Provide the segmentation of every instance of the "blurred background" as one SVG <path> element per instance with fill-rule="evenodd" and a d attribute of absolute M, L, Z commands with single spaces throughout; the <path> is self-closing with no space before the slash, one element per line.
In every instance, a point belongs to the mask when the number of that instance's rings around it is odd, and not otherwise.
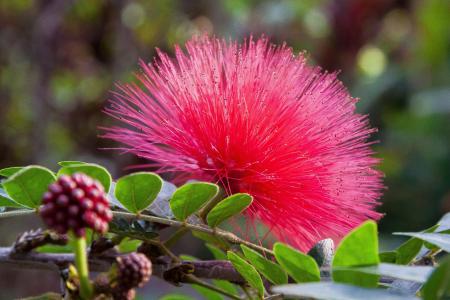
<path fill-rule="evenodd" d="M 383 159 L 381 168 L 386 174 L 385 183 L 387 187 L 380 210 L 386 214 L 379 225 L 383 233 L 420 230 L 435 223 L 450 207 L 450 2 L 446 0 L 243 0 L 150 0 L 146 1 L 92 0 L 65 1 L 57 0 L 0 0 L 0 167 L 41 164 L 54 169 L 59 160 L 80 160 L 100 163 L 108 167 L 116 178 L 126 173 L 125 167 L 140 162 L 133 156 L 98 149 L 115 146 L 112 142 L 99 139 L 97 127 L 111 123 L 102 110 L 116 81 L 131 81 L 139 58 L 150 61 L 155 54 L 155 46 L 170 53 L 174 43 L 182 44 L 194 34 L 204 32 L 240 40 L 251 34 L 258 36 L 264 33 L 275 43 L 286 42 L 297 51 L 307 50 L 311 63 L 330 71 L 340 70 L 340 78 L 350 90 L 353 96 L 362 98 L 357 107 L 359 112 L 370 114 L 371 125 L 380 130 L 373 138 L 380 141 L 375 147 L 379 157 Z M 38 271 L 19 271 L 2 266 L 0 270 L 0 300 L 28 296 L 51 289 L 57 291 L 59 287 L 57 274 Z M 34 218 L 0 221 L 0 246 L 9 245 L 20 232 L 38 224 Z M 168 285 L 161 286 L 156 279 L 140 294 L 154 300 L 172 288 Z M 205 250 L 193 248 L 200 257 Z"/>

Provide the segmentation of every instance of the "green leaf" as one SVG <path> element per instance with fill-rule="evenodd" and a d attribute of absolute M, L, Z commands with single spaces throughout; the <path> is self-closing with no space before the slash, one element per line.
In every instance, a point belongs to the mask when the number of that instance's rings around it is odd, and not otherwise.
<path fill-rule="evenodd" d="M 0 188 L 0 207 L 7 207 L 20 208 L 24 208 L 24 206 L 20 205 L 10 198 L 2 188 Z"/>
<path fill-rule="evenodd" d="M 423 299 L 426 300 L 431 300 L 450 299 L 450 256 L 447 256 L 441 263 L 439 267 L 432 273 L 428 280 L 425 284 L 422 289 Z"/>
<path fill-rule="evenodd" d="M 61 161 L 57 163 L 59 164 L 58 165 L 62 166 L 63 167 L 76 165 L 85 164 L 90 164 L 85 162 L 79 161 Z"/>
<path fill-rule="evenodd" d="M 281 293 L 287 297 L 300 298 L 309 298 L 321 300 L 382 300 L 418 300 L 419 298 L 396 293 L 385 289 L 375 289 L 363 288 L 351 285 L 342 284 L 331 282 L 314 282 L 316 283 L 291 284 L 274 287 L 271 289 L 276 293 Z"/>
<path fill-rule="evenodd" d="M 64 245 L 57 245 L 47 244 L 36 248 L 35 251 L 41 253 L 72 253 L 74 249 L 73 248 L 70 244 Z"/>
<path fill-rule="evenodd" d="M 126 237 L 126 238 L 123 239 L 118 246 L 118 249 L 120 253 L 128 253 L 135 252 L 137 249 L 142 243 L 142 241 Z"/>
<path fill-rule="evenodd" d="M 209 183 L 199 182 L 195 182 L 186 184 L 176 190 L 172 196 L 172 198 L 170 201 L 170 206 L 176 218 L 183 221 L 187 219 L 191 215 L 196 212 L 209 201 L 214 198 L 217 194 L 219 189 L 217 185 Z"/>
<path fill-rule="evenodd" d="M 13 175 L 25 167 L 7 167 L 9 168 L 4 168 L 0 170 L 0 176 L 7 177 L 9 177 Z"/>
<path fill-rule="evenodd" d="M 397 252 L 395 251 L 385 251 L 387 252 L 383 252 L 379 253 L 379 258 L 380 262 L 387 263 L 396 263 L 397 257 Z"/>
<path fill-rule="evenodd" d="M 274 245 L 273 249 L 275 257 L 278 262 L 296 282 L 303 282 L 320 281 L 320 271 L 318 266 L 315 260 L 311 257 L 305 254 L 300 252 L 293 248 L 287 245 L 278 242 Z"/>
<path fill-rule="evenodd" d="M 227 258 L 226 254 L 219 248 L 211 244 L 207 243 L 205 245 L 210 251 L 213 255 L 215 259 L 220 260 L 226 260 Z"/>
<path fill-rule="evenodd" d="M 364 266 L 375 265 L 379 264 L 378 249 L 377 224 L 372 221 L 367 221 L 350 232 L 347 236 L 343 238 L 339 246 L 333 259 L 332 265 L 333 269 L 332 276 L 334 281 L 342 283 L 347 283 L 364 287 L 376 287 L 378 283 L 379 275 L 363 274 L 357 271 L 347 271 L 333 270 L 338 267 Z"/>
<path fill-rule="evenodd" d="M 79 172 L 83 173 L 99 181 L 103 186 L 107 194 L 110 188 L 112 179 L 110 174 L 107 169 L 101 166 L 96 164 L 84 163 L 78 164 L 69 164 L 61 168 L 58 172 L 58 176 L 65 174 L 70 175 Z"/>
<path fill-rule="evenodd" d="M 250 263 L 266 278 L 271 282 L 275 284 L 282 284 L 287 283 L 287 275 L 279 265 L 267 259 L 259 253 L 253 250 L 242 244 L 241 243 L 241 248 L 245 256 Z"/>
<path fill-rule="evenodd" d="M 252 203 L 253 199 L 250 195 L 242 193 L 238 193 L 230 196 L 226 198 L 220 202 L 208 213 L 207 218 L 207 222 L 211 227 L 215 227 L 227 219 L 235 215 L 240 213 L 246 209 Z"/>
<path fill-rule="evenodd" d="M 248 283 L 254 288 L 255 288 L 261 298 L 264 294 L 264 288 L 262 280 L 260 276 L 254 267 L 241 258 L 236 254 L 228 250 L 227 255 L 228 258 L 235 268 Z"/>
<path fill-rule="evenodd" d="M 232 283 L 225 280 L 212 280 L 213 283 L 218 287 L 232 294 L 236 295 L 238 294 L 238 290 L 236 286 L 237 285 L 232 284 Z"/>
<path fill-rule="evenodd" d="M 397 252 L 396 263 L 399 264 L 406 265 L 413 261 L 420 251 L 423 245 L 423 241 L 417 238 L 411 238 L 398 247 L 395 251 Z M 425 232 L 432 232 L 439 226 L 437 225 L 434 226 L 424 231 Z"/>
<path fill-rule="evenodd" d="M 47 191 L 48 187 L 56 178 L 52 171 L 40 166 L 30 166 L 24 168 L 10 177 L 2 183 L 3 186 L 8 195 L 17 203 L 29 208 L 36 208 L 40 206 L 43 194 Z"/>
<path fill-rule="evenodd" d="M 137 213 L 147 208 L 156 198 L 162 187 L 163 181 L 159 176 L 153 173 L 143 172 L 138 172 L 123 177 L 118 180 L 116 184 L 114 194 L 118 201 L 130 212 Z"/>
<path fill-rule="evenodd" d="M 202 286 L 196 284 L 192 284 L 191 287 L 194 289 L 201 295 L 206 299 L 211 300 L 222 300 L 224 299 L 222 295 L 219 293 Z"/>
<path fill-rule="evenodd" d="M 334 269 L 343 270 L 356 270 L 368 274 L 373 274 L 377 275 L 386 276 L 393 278 L 411 281 L 422 283 L 424 283 L 433 271 L 434 268 L 429 266 L 407 266 L 394 264 L 382 263 L 381 264 L 372 266 L 356 267 L 337 267 Z"/>
<path fill-rule="evenodd" d="M 191 232 L 193 236 L 206 242 L 212 245 L 214 245 L 218 246 L 223 249 L 229 249 L 229 245 L 227 241 L 219 237 L 211 235 L 211 234 L 199 231 L 193 230 Z"/>
<path fill-rule="evenodd" d="M 398 232 L 393 234 L 398 235 L 403 235 L 410 236 L 421 239 L 422 240 L 430 243 L 439 247 L 443 250 L 447 252 L 450 252 L 450 234 L 440 233 L 424 233 L 404 232 Z"/>

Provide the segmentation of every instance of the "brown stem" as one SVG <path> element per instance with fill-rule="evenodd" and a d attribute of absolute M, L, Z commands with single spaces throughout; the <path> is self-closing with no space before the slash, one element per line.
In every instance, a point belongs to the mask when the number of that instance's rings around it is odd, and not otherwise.
<path fill-rule="evenodd" d="M 65 268 L 74 263 L 74 254 L 64 254 L 60 253 L 56 254 L 31 252 L 27 253 L 11 255 L 14 250 L 10 247 L 0 247 L 0 265 L 7 265 L 20 268 L 32 269 L 55 270 L 59 270 Z M 212 260 L 210 261 L 183 261 L 175 263 L 177 264 L 188 264 L 192 265 L 194 270 L 192 274 L 198 278 L 209 279 L 214 279 L 225 280 L 237 283 L 243 283 L 244 281 L 240 274 L 234 268 L 230 262 L 218 260 Z M 93 257 L 89 258 L 89 268 L 95 272 L 104 272 L 109 270 L 111 264 L 115 259 L 114 255 L 106 257 Z M 163 279 L 164 272 L 174 267 L 174 264 L 162 263 L 152 263 L 153 270 L 152 274 Z M 171 258 L 161 258 L 160 261 L 163 262 L 171 261 Z"/>

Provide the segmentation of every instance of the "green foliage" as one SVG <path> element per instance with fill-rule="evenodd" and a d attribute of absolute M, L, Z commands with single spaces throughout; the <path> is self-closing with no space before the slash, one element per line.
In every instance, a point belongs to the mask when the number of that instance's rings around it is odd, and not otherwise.
<path fill-rule="evenodd" d="M 0 188 L 0 207 L 5 207 L 20 208 L 24 208 L 24 206 L 20 205 L 10 198 L 2 188 Z"/>
<path fill-rule="evenodd" d="M 250 264 L 236 254 L 228 250 L 227 256 L 235 268 L 250 285 L 257 290 L 259 296 L 262 297 L 264 293 L 264 288 L 262 280 L 255 268 Z"/>
<path fill-rule="evenodd" d="M 267 259 L 263 256 L 257 252 L 251 249 L 244 245 L 241 245 L 241 248 L 247 260 L 266 278 L 271 282 L 275 284 L 283 284 L 287 283 L 287 275 L 285 271 L 277 264 Z"/>
<path fill-rule="evenodd" d="M 222 251 L 222 250 L 215 246 L 211 244 L 207 243 L 205 245 L 210 251 L 213 255 L 215 259 L 222 260 L 226 260 L 227 258 L 227 257 L 226 253 Z"/>
<path fill-rule="evenodd" d="M 379 253 L 379 258 L 380 262 L 387 263 L 396 263 L 397 257 L 398 256 L 396 251 L 385 251 L 387 252 L 383 252 Z"/>
<path fill-rule="evenodd" d="M 364 287 L 376 287 L 377 285 L 379 276 L 370 274 L 362 274 L 356 271 L 348 270 L 343 271 L 339 270 L 335 270 L 335 268 L 340 267 L 363 266 L 375 265 L 379 264 L 377 227 L 376 223 L 372 221 L 367 221 L 350 232 L 347 236 L 343 238 L 337 250 L 332 263 L 333 270 L 332 274 L 333 280 L 337 282 L 358 285 Z"/>
<path fill-rule="evenodd" d="M 351 285 L 329 282 L 319 282 L 315 283 L 293 284 L 280 286 L 273 288 L 273 292 L 284 294 L 285 296 L 299 298 L 301 297 L 306 298 L 310 298 L 320 300 L 362 300 L 360 299 L 369 300 L 408 300 L 419 299 L 415 297 L 399 294 L 383 289 L 372 289 L 359 287 Z"/>
<path fill-rule="evenodd" d="M 118 248 L 119 252 L 122 253 L 130 253 L 136 251 L 138 248 L 142 243 L 142 241 L 141 240 L 133 239 L 127 237 L 123 239 L 122 239 L 117 248 Z"/>
<path fill-rule="evenodd" d="M 134 213 L 138 213 L 147 208 L 156 198 L 161 189 L 163 182 L 159 176 L 153 173 L 143 172 L 139 172 L 128 175 L 121 178 L 117 181 L 114 192 L 115 196 L 127 210 Z"/>
<path fill-rule="evenodd" d="M 315 260 L 311 257 L 294 249 L 287 245 L 280 243 L 276 243 L 273 249 L 275 256 L 278 262 L 286 271 L 296 282 L 305 282 L 320 281 L 320 271 L 318 266 Z"/>
<path fill-rule="evenodd" d="M 239 194 L 234 194 L 226 198 L 220 202 L 208 213 L 207 218 L 207 222 L 211 227 L 215 227 L 227 219 L 235 215 L 240 213 L 246 209 L 252 203 L 253 199 L 250 195 L 242 193 L 237 193 Z"/>
<path fill-rule="evenodd" d="M 408 264 L 416 257 L 423 245 L 423 240 L 422 240 L 418 238 L 411 238 L 398 247 L 395 251 L 396 255 L 396 260 L 394 261 L 398 264 Z M 437 225 L 436 225 L 424 231 L 425 232 L 432 232 L 439 226 Z"/>
<path fill-rule="evenodd" d="M 202 207 L 209 201 L 213 199 L 217 194 L 219 189 L 217 185 L 209 183 L 201 182 L 195 182 L 186 184 L 176 190 L 172 196 L 172 198 L 170 201 L 170 206 L 176 218 L 183 221 L 187 219 L 191 215 L 196 212 Z"/>
<path fill-rule="evenodd" d="M 37 208 L 40 206 L 43 194 L 51 183 L 55 181 L 55 175 L 49 170 L 43 167 L 37 166 L 30 166 L 24 168 L 13 175 L 3 182 L 2 183 L 3 186 L 8 195 L 17 203 L 28 208 Z"/>
<path fill-rule="evenodd" d="M 213 284 L 222 289 L 226 291 L 231 294 L 237 295 L 238 294 L 238 290 L 236 286 L 230 282 L 229 282 L 225 280 L 212 280 Z"/>
<path fill-rule="evenodd" d="M 223 249 L 229 249 L 229 243 L 225 240 L 224 239 L 214 235 L 212 235 L 208 233 L 203 232 L 194 230 L 192 230 L 192 235 L 197 238 L 207 243 L 218 246 Z"/>
<path fill-rule="evenodd" d="M 424 300 L 431 300 L 450 299 L 450 256 L 447 256 L 441 263 L 439 267 L 435 269 L 423 287 L 422 291 Z"/>
<path fill-rule="evenodd" d="M 0 170 L 0 176 L 7 177 L 9 177 L 16 173 L 22 169 L 24 168 L 22 167 L 7 167 L 9 168 L 4 168 Z"/>
<path fill-rule="evenodd" d="M 442 233 L 421 233 L 399 232 L 393 234 L 411 236 L 422 240 L 432 244 L 438 247 L 447 252 L 450 252 L 450 234 Z"/>
<path fill-rule="evenodd" d="M 353 270 L 358 271 L 362 273 L 380 275 L 404 280 L 417 282 L 422 283 L 426 281 L 433 270 L 433 268 L 428 266 L 407 266 L 394 264 L 383 263 L 371 266 L 355 267 L 349 268 L 341 267 L 337 267 L 333 270 Z"/>
<path fill-rule="evenodd" d="M 109 192 L 112 180 L 111 175 L 106 168 L 97 164 L 79 162 L 68 161 L 64 162 L 60 162 L 60 164 L 64 165 L 57 173 L 58 176 L 65 174 L 70 175 L 79 172 L 84 173 L 89 176 L 99 181 L 103 186 L 106 192 Z"/>
<path fill-rule="evenodd" d="M 62 161 L 58 162 L 58 165 L 62 166 L 60 167 L 65 167 L 75 165 L 88 164 L 90 164 L 85 162 L 72 160 L 70 161 Z"/>

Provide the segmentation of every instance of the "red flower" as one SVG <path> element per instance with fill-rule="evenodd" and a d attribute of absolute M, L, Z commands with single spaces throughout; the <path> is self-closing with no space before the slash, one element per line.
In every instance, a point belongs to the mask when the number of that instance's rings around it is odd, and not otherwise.
<path fill-rule="evenodd" d="M 303 55 L 294 55 L 291 48 L 271 45 L 264 37 L 255 42 L 251 39 L 242 45 L 201 36 L 186 43 L 186 54 L 177 46 L 174 60 L 158 50 L 159 59 L 152 66 L 141 62 L 142 72 L 137 75 L 141 85 L 131 84 L 120 85 L 111 106 L 105 111 L 128 126 L 108 128 L 106 137 L 125 144 L 127 151 L 155 162 L 162 172 L 172 171 L 190 178 L 215 181 L 221 184 L 228 193 L 247 192 L 255 197 L 254 204 L 245 212 L 252 220 L 260 220 L 281 239 L 305 250 L 321 239 L 329 237 L 337 239 L 368 218 L 378 219 L 382 214 L 373 211 L 382 190 L 381 173 L 373 168 L 380 161 L 373 157 L 367 139 L 374 130 L 369 127 L 367 117 L 355 113 L 356 99 L 352 98 L 336 76 L 307 65 Z"/>

